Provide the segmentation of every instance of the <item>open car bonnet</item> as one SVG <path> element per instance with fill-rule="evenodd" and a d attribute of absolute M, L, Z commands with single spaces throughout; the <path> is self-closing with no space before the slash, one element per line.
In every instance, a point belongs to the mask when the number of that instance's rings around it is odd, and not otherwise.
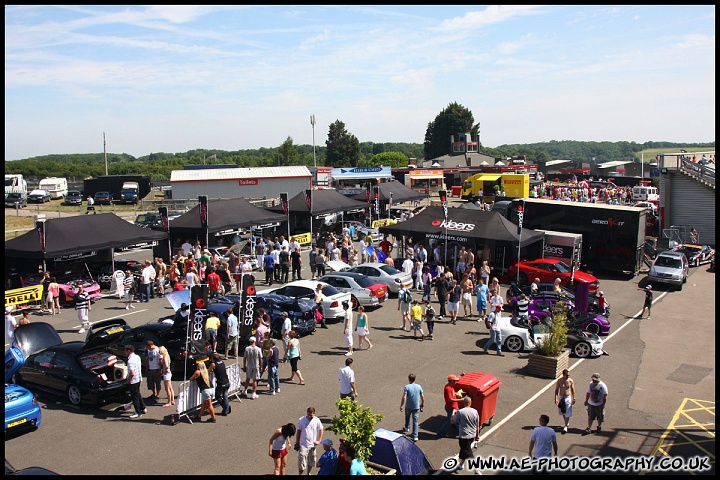
<path fill-rule="evenodd" d="M 5 354 L 5 382 L 7 383 L 16 372 L 24 365 L 26 358 L 34 353 L 49 347 L 64 343 L 53 326 L 45 322 L 33 322 L 29 324 L 21 325 L 15 329 L 15 343 Z"/>
<path fill-rule="evenodd" d="M 332 261 L 327 261 L 326 264 L 334 271 L 338 272 L 348 270 L 353 267 L 348 264 L 344 262 L 336 260 L 330 260 Z"/>

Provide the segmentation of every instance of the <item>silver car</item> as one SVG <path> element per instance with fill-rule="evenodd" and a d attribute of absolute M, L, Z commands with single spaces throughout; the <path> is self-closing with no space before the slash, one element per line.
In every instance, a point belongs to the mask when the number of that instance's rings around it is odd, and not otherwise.
<path fill-rule="evenodd" d="M 333 286 L 340 291 L 350 293 L 352 308 L 355 309 L 361 305 L 365 307 L 379 307 L 389 296 L 388 289 L 386 285 L 359 273 L 345 272 L 333 272 L 320 277 L 318 280 Z"/>
<path fill-rule="evenodd" d="M 403 288 L 408 288 L 412 286 L 413 282 L 411 275 L 403 272 L 389 265 L 382 263 L 366 263 L 353 267 L 341 261 L 330 261 L 326 264 L 335 271 L 344 271 L 363 274 L 378 282 L 386 285 L 391 293 L 396 294 Z"/>
<path fill-rule="evenodd" d="M 677 290 L 681 290 L 683 285 L 687 280 L 689 265 L 686 255 L 684 253 L 676 251 L 665 251 L 658 254 L 654 261 L 647 278 L 649 283 L 658 283 L 667 284 L 676 287 Z"/>

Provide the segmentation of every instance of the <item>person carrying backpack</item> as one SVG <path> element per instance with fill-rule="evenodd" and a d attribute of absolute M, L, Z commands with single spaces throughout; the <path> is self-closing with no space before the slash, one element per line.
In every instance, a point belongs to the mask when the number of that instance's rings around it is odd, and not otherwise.
<path fill-rule="evenodd" d="M 404 287 L 399 290 L 398 295 L 398 309 L 402 314 L 403 325 L 401 327 L 403 331 L 406 331 L 406 325 L 410 323 L 410 309 L 412 301 L 412 296 L 408 288 Z"/>

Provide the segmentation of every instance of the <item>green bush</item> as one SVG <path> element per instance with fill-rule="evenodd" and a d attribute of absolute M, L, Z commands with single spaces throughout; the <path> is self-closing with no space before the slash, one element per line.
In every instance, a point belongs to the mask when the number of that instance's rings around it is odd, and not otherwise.
<path fill-rule="evenodd" d="M 551 318 L 548 322 L 548 327 L 549 335 L 543 340 L 538 340 L 533 353 L 549 357 L 556 357 L 560 355 L 567 345 L 567 333 L 568 329 L 566 324 L 568 304 L 564 302 L 559 302 L 554 306 Z"/>
<path fill-rule="evenodd" d="M 370 456 L 371 452 L 371 448 L 375 443 L 375 424 L 384 418 L 382 414 L 373 414 L 370 407 L 364 408 L 355 401 L 348 398 L 336 400 L 336 405 L 339 409 L 340 415 L 332 418 L 332 425 L 327 428 L 339 436 L 345 443 L 353 448 L 358 458 L 365 462 Z"/>

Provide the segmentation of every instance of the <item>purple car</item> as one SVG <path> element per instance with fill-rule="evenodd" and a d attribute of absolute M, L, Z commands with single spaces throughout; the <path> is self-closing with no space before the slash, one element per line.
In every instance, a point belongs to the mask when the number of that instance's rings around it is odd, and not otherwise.
<path fill-rule="evenodd" d="M 530 300 L 530 305 L 528 311 L 530 319 L 535 323 L 543 322 L 550 317 L 554 307 L 559 302 L 563 302 L 567 304 L 569 308 L 567 323 L 568 327 L 576 327 L 600 335 L 608 335 L 611 327 L 609 320 L 605 316 L 592 312 L 582 315 L 578 315 L 575 311 L 575 307 L 574 303 L 568 300 L 562 300 L 555 296 L 544 296 L 540 295 Z"/>

